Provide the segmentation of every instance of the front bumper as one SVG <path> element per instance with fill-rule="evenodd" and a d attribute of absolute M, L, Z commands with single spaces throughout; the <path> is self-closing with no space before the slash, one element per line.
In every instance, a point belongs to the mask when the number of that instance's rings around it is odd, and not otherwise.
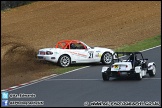
<path fill-rule="evenodd" d="M 37 60 L 41 60 L 48 61 L 52 62 L 57 63 L 58 60 L 55 58 L 57 57 L 46 55 L 41 56 L 43 55 L 37 55 Z"/>
<path fill-rule="evenodd" d="M 127 76 L 134 76 L 135 75 L 135 71 L 105 71 L 105 73 L 109 74 L 110 77 L 114 77 Z"/>

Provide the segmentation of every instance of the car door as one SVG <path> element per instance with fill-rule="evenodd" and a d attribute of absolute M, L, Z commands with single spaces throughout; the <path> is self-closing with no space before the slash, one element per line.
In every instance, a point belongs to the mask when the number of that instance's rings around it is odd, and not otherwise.
<path fill-rule="evenodd" d="M 93 61 L 94 57 L 93 53 L 94 51 L 93 50 L 86 47 L 83 43 L 79 42 L 77 43 L 71 43 L 70 46 L 71 51 L 74 51 L 75 55 L 76 53 L 77 59 L 76 57 L 76 62 L 81 63 L 87 63 Z"/>
<path fill-rule="evenodd" d="M 94 49 L 90 48 L 88 49 L 82 49 L 78 50 L 79 54 L 79 61 L 82 62 L 86 62 L 87 63 L 92 62 L 96 62 L 97 60 L 96 54 L 97 54 Z"/>
<path fill-rule="evenodd" d="M 97 59 L 95 50 L 92 48 L 88 48 L 82 43 L 72 43 L 72 47 L 70 49 L 74 54 L 76 58 L 76 62 L 79 63 L 85 63 L 96 62 Z"/>
<path fill-rule="evenodd" d="M 86 49 L 83 44 L 75 42 L 71 42 L 73 43 L 70 43 L 68 52 L 69 52 L 71 56 L 72 62 L 81 63 L 85 62 L 87 57 L 87 53 L 88 54 Z"/>

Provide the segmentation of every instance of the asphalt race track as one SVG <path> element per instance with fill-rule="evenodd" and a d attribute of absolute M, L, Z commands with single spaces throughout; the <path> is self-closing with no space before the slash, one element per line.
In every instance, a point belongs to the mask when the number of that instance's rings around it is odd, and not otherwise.
<path fill-rule="evenodd" d="M 49 107 L 77 107 L 90 106 L 90 103 L 95 102 L 129 102 L 143 102 L 147 104 L 159 103 L 161 107 L 161 46 L 156 48 L 149 50 L 143 52 L 144 57 L 149 59 L 148 63 L 149 62 L 154 61 L 156 64 L 156 68 L 157 70 L 156 75 L 157 76 L 150 78 L 148 74 L 147 77 L 143 78 L 141 81 L 128 79 L 115 79 L 111 78 L 110 81 L 103 81 L 101 75 L 101 69 L 103 65 L 100 65 L 92 66 L 79 70 L 48 79 L 37 83 L 33 84 L 20 88 L 10 91 L 9 90 L 9 94 L 18 94 L 22 93 L 27 94 L 34 94 L 37 96 L 34 98 L 9 98 L 9 101 L 43 101 L 44 103 L 43 108 L 44 106 Z M 34 106 L 28 105 L 27 107 L 36 107 Z M 19 107 L 16 104 L 15 107 Z M 119 104 L 121 103 L 115 103 L 117 104 L 115 105 Z"/>

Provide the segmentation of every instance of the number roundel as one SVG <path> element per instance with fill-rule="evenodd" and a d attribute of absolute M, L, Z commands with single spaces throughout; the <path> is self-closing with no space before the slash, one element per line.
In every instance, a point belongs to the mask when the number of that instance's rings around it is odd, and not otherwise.
<path fill-rule="evenodd" d="M 89 52 L 89 58 L 93 58 L 93 52 Z"/>

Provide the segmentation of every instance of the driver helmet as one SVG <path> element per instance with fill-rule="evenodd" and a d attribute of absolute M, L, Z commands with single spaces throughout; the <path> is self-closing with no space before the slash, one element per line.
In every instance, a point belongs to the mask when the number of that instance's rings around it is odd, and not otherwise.
<path fill-rule="evenodd" d="M 134 60 L 134 56 L 135 55 L 131 54 L 130 59 L 132 62 Z"/>
<path fill-rule="evenodd" d="M 71 49 L 75 49 L 76 47 L 74 43 L 71 43 L 70 46 Z"/>
<path fill-rule="evenodd" d="M 130 59 L 131 60 L 133 61 L 134 60 L 134 56 L 135 56 L 135 60 L 137 60 L 137 55 L 131 54 Z"/>

